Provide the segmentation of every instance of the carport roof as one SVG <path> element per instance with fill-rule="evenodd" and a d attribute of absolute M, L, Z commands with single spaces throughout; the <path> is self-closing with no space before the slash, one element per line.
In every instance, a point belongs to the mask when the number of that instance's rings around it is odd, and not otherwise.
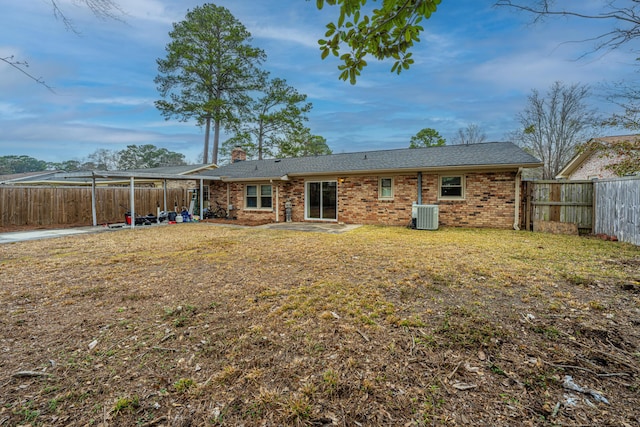
<path fill-rule="evenodd" d="M 213 180 L 220 179 L 209 176 L 200 176 L 199 174 L 204 171 L 216 168 L 215 164 L 201 164 L 197 165 L 171 166 L 154 168 L 111 171 L 101 170 L 95 170 L 71 172 L 51 172 L 47 174 L 31 177 L 26 177 L 22 179 L 14 179 L 9 183 L 14 184 L 85 185 L 90 185 L 94 178 L 98 184 L 107 184 L 120 181 L 127 180 L 131 178 L 148 181 L 168 179 L 166 180 L 196 180 L 200 179 Z"/>

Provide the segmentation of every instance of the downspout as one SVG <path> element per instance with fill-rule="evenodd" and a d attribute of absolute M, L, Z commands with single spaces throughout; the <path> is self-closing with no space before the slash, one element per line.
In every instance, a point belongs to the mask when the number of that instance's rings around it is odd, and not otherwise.
<path fill-rule="evenodd" d="M 418 172 L 417 179 L 418 180 L 417 185 L 417 204 L 420 205 L 422 204 L 422 172 Z"/>
<path fill-rule="evenodd" d="M 522 168 L 520 167 L 516 175 L 515 180 L 515 208 L 514 217 L 513 230 L 520 230 L 519 225 L 519 221 L 521 197 L 520 193 Z"/>
<path fill-rule="evenodd" d="M 276 185 L 276 206 L 275 210 L 276 218 L 276 223 L 280 222 L 279 221 L 279 185 L 280 184 Z"/>
<path fill-rule="evenodd" d="M 204 185 L 203 183 L 204 181 L 201 177 L 200 181 L 199 198 L 199 218 L 202 219 L 204 218 L 204 209 L 203 205 L 204 201 L 203 196 L 204 198 L 203 190 Z"/>
<path fill-rule="evenodd" d="M 167 179 L 164 179 L 163 182 L 163 202 L 164 206 L 163 209 L 166 213 L 168 211 L 167 200 Z"/>
<path fill-rule="evenodd" d="M 230 203 L 230 184 L 231 183 L 227 182 L 227 218 L 232 218 L 231 214 Z"/>

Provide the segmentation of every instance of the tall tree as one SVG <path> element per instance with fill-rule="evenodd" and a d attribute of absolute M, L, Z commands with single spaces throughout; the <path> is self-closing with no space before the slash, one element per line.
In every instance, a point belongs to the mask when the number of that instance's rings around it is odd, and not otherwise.
<path fill-rule="evenodd" d="M 184 21 L 173 24 L 173 29 L 169 34 L 171 41 L 166 45 L 167 58 L 157 60 L 159 75 L 154 79 L 162 99 L 154 103 L 167 120 L 175 116 L 183 122 L 194 118 L 198 125 L 205 127 L 203 162 L 208 163 L 210 133 L 212 125 L 214 130 L 212 157 L 210 161 L 217 164 L 220 132 L 223 127 L 229 127 L 238 120 L 239 112 L 246 108 L 249 92 L 257 88 L 256 77 L 261 74 L 257 68 L 266 57 L 263 51 L 250 45 L 251 35 L 246 29 L 226 8 L 209 3 L 188 12 Z"/>
<path fill-rule="evenodd" d="M 302 127 L 291 132 L 282 140 L 280 141 L 279 148 L 279 157 L 294 157 L 313 156 L 331 154 L 332 150 L 328 146 L 324 137 L 317 135 L 312 135 L 310 129 L 305 127 Z"/>
<path fill-rule="evenodd" d="M 243 118 L 240 134 L 244 135 L 245 145 L 250 145 L 257 154 L 257 158 L 272 157 L 278 153 L 279 149 L 278 145 L 284 135 L 290 134 L 295 130 L 301 128 L 303 122 L 307 120 L 306 114 L 312 109 L 311 103 L 306 102 L 306 95 L 300 93 L 294 88 L 288 85 L 285 80 L 278 78 L 270 79 L 265 75 L 261 83 L 262 87 L 259 95 L 251 100 L 247 116 Z"/>
<path fill-rule="evenodd" d="M 417 148 L 438 146 L 442 146 L 446 144 L 446 139 L 439 134 L 439 132 L 434 129 L 430 128 L 424 128 L 415 135 L 411 137 L 409 148 Z"/>
<path fill-rule="evenodd" d="M 575 84 L 567 86 L 561 82 L 555 82 L 549 89 L 545 97 L 535 88 L 528 98 L 528 103 L 524 111 L 519 113 L 517 117 L 521 127 L 514 135 L 515 139 L 543 162 L 543 179 L 553 179 L 570 158 L 575 154 L 576 147 L 581 143 L 589 139 L 594 128 L 598 123 L 596 113 L 588 108 L 586 102 L 589 95 L 589 87 L 585 85 Z"/>
<path fill-rule="evenodd" d="M 88 160 L 93 163 L 96 167 L 96 169 L 103 170 L 112 170 L 117 169 L 118 159 L 118 152 L 112 150 L 104 149 L 97 149 L 96 151 L 88 155 Z"/>
<path fill-rule="evenodd" d="M 459 128 L 457 132 L 452 141 L 454 145 L 464 145 L 481 143 L 486 140 L 486 135 L 479 125 L 472 123 L 465 128 Z"/>
<path fill-rule="evenodd" d="M 118 169 L 136 169 L 151 168 L 163 166 L 178 166 L 187 164 L 183 154 L 172 152 L 164 148 L 159 148 L 151 144 L 139 145 L 128 145 L 127 148 L 118 152 Z"/>
<path fill-rule="evenodd" d="M 366 65 L 365 56 L 370 55 L 379 60 L 388 59 L 396 60 L 390 70 L 399 74 L 404 69 L 408 69 L 414 61 L 410 50 L 416 42 L 420 41 L 419 35 L 424 29 L 420 24 L 424 19 L 428 19 L 442 0 L 385 0 L 376 8 L 368 8 L 361 13 L 368 0 L 316 0 L 317 8 L 322 9 L 325 4 L 339 7 L 338 19 L 328 24 L 324 39 L 319 40 L 322 59 L 326 58 L 330 53 L 339 58 L 343 63 L 338 67 L 341 72 L 340 79 L 349 81 L 355 85 L 357 77 Z M 340 54 L 343 49 L 350 52 Z"/>

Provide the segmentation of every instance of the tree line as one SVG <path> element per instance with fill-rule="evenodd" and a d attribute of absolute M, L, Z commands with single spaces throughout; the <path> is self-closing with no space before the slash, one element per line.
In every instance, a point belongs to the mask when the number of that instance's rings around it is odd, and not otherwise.
<path fill-rule="evenodd" d="M 144 145 L 128 145 L 125 149 L 119 150 L 98 149 L 82 160 L 68 160 L 60 162 L 48 162 L 25 155 L 0 156 L 0 174 L 15 174 L 48 170 L 70 172 L 90 170 L 119 170 L 152 168 L 164 166 L 179 166 L 188 164 L 183 154 L 171 151 L 164 148 L 159 148 L 151 144 Z"/>

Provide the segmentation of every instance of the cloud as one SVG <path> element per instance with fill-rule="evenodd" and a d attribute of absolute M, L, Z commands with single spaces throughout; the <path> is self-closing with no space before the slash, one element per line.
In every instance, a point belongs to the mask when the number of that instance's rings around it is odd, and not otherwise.
<path fill-rule="evenodd" d="M 37 117 L 36 115 L 26 112 L 23 108 L 11 103 L 0 102 L 0 121 L 5 120 L 21 120 L 23 119 Z"/>
<path fill-rule="evenodd" d="M 101 98 L 94 98 L 90 97 L 84 100 L 85 103 L 90 104 L 115 105 L 130 106 L 146 105 L 154 106 L 154 99 L 142 97 L 129 97 L 119 96 L 121 97 Z"/>

